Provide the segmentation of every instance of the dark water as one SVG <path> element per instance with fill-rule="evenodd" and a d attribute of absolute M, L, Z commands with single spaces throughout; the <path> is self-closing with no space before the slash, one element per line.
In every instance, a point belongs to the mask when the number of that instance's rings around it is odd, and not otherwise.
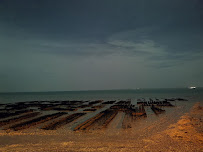
<path fill-rule="evenodd" d="M 186 88 L 180 88 L 178 89 L 147 89 L 125 90 L 111 90 L 89 91 L 73 91 L 51 92 L 32 92 L 10 93 L 0 93 L 0 103 L 7 103 L 22 102 L 27 101 L 56 100 L 96 100 L 100 99 L 107 100 L 122 100 L 131 99 L 133 103 L 133 101 L 137 101 L 137 99 L 142 98 L 148 99 L 151 98 L 157 98 L 161 99 L 168 98 L 183 98 L 187 99 L 192 102 L 203 101 L 203 88 L 198 88 L 193 90 Z"/>

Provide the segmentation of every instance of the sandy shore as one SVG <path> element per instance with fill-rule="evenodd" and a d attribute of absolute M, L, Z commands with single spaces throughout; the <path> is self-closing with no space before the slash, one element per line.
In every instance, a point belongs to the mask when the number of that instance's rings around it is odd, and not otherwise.
<path fill-rule="evenodd" d="M 147 149 L 150 151 L 159 151 L 157 150 L 156 150 L 156 146 L 161 151 L 184 151 L 190 152 L 195 151 L 203 151 L 203 107 L 199 105 L 201 104 L 200 103 L 196 103 L 192 108 L 190 112 L 185 114 L 181 117 L 177 123 L 173 124 L 170 125 L 167 129 L 160 133 L 151 137 L 151 141 L 152 140 L 158 141 L 151 144 L 150 143 L 150 148 Z"/>
<path fill-rule="evenodd" d="M 26 130 L 6 133 L 5 131 L 0 131 L 0 151 L 5 152 L 24 151 L 29 152 L 38 152 L 42 151 L 53 152 L 59 151 L 61 152 L 66 151 L 70 152 L 79 151 L 126 151 L 150 152 L 163 151 L 174 151 L 189 152 L 193 151 L 197 152 L 203 150 L 203 108 L 200 103 L 196 103 L 192 108 L 189 113 L 186 113 L 179 118 L 179 120 L 173 119 L 179 114 L 180 109 L 177 108 L 172 112 L 168 114 L 159 116 L 159 117 L 152 121 L 150 121 L 147 119 L 138 119 L 133 123 L 131 124 L 131 128 L 127 129 L 122 129 L 118 127 L 121 119 L 122 119 L 122 115 L 120 112 L 117 116 L 107 129 L 103 130 L 86 132 L 75 132 L 71 130 L 66 128 L 62 128 L 56 131 L 49 131 L 28 129 Z"/>

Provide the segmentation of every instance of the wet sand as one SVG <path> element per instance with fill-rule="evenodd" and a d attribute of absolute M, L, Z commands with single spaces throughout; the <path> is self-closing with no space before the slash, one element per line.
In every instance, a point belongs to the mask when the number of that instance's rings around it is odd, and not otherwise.
<path fill-rule="evenodd" d="M 73 131 L 73 126 L 76 126 L 77 122 L 73 122 L 56 130 L 44 130 L 36 128 L 31 128 L 20 131 L 13 131 L 7 132 L 3 130 L 0 131 L 0 151 L 5 152 L 14 152 L 18 151 L 35 152 L 45 151 L 49 152 L 64 151 L 70 152 L 79 151 L 124 151 L 132 151 L 143 152 L 147 151 L 151 152 L 162 151 L 182 151 L 180 152 L 203 151 L 203 107 L 197 102 L 188 113 L 185 113 L 184 106 L 178 106 L 172 109 L 166 107 L 166 113 L 157 116 L 151 113 L 145 118 L 138 118 L 130 122 L 130 127 L 123 130 L 121 122 L 124 116 L 120 111 L 106 129 L 84 131 Z"/>

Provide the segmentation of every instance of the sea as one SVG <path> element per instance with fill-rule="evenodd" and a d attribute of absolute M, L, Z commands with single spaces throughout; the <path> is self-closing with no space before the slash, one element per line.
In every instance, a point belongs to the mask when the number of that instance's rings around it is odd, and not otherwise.
<path fill-rule="evenodd" d="M 98 90 L 92 91 L 94 90 L 86 91 L 67 91 L 45 92 L 16 92 L 4 93 L 0 93 L 0 103 L 3 104 L 31 101 L 56 101 L 77 100 L 86 100 L 84 101 L 102 100 L 106 101 L 113 100 L 126 100 L 130 99 L 134 104 L 138 99 L 143 99 L 148 100 L 149 98 L 154 99 L 158 99 L 163 100 L 167 98 L 180 98 L 187 99 L 189 103 L 190 102 L 201 102 L 202 104 L 203 98 L 203 88 L 190 89 L 186 88 L 166 88 L 162 89 L 137 89 L 115 90 Z"/>

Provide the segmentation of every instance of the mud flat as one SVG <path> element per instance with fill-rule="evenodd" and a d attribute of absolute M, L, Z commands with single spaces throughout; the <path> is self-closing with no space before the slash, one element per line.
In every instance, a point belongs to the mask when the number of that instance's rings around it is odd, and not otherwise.
<path fill-rule="evenodd" d="M 8 129 L 12 129 L 12 130 L 16 131 L 28 128 L 32 126 L 34 126 L 47 121 L 52 120 L 68 113 L 62 112 L 58 112 L 60 113 L 56 113 L 43 116 L 36 118 L 35 119 L 20 123 L 9 127 Z"/>
<path fill-rule="evenodd" d="M 122 123 L 122 127 L 123 129 L 127 129 L 132 127 L 131 123 L 134 123 L 138 117 L 139 118 L 147 117 L 145 109 L 143 105 L 138 106 L 140 107 L 132 108 L 132 106 L 129 107 L 124 111 L 125 115 Z"/>
<path fill-rule="evenodd" d="M 1 121 L 0 122 L 0 126 L 2 126 L 13 123 L 23 120 L 37 116 L 42 113 L 38 112 L 32 112 L 34 113 L 29 113 L 21 116 L 9 119 Z"/>
<path fill-rule="evenodd" d="M 166 111 L 153 105 L 151 107 L 152 111 L 156 114 L 160 114 Z"/>
<path fill-rule="evenodd" d="M 48 124 L 43 127 L 42 128 L 42 129 L 49 130 L 54 130 L 62 126 L 74 121 L 75 120 L 86 114 L 87 113 L 77 113 L 70 115 L 64 118 L 60 119 L 56 121 L 51 122 L 53 123 Z"/>
<path fill-rule="evenodd" d="M 127 114 L 125 114 L 122 124 L 122 128 L 125 129 L 132 128 L 131 123 L 133 119 L 133 117 L 131 115 Z"/>
<path fill-rule="evenodd" d="M 91 127 L 91 129 L 93 128 L 94 129 L 99 128 L 99 129 L 107 127 L 107 126 L 116 115 L 118 112 L 114 110 L 107 109 L 107 110 L 101 112 L 95 116 L 91 118 L 74 128 L 74 131 L 89 130 Z"/>
<path fill-rule="evenodd" d="M 173 108 L 165 108 L 165 114 L 160 115 L 156 115 L 151 111 L 150 107 L 145 107 L 142 105 L 136 107 L 130 103 L 122 101 L 113 105 L 109 105 L 115 107 L 112 109 L 108 109 L 98 113 L 94 116 L 94 113 L 87 113 L 84 117 L 90 118 L 86 121 L 84 121 L 82 116 L 77 121 L 77 118 L 81 115 L 73 112 L 69 115 L 64 115 L 56 119 L 55 118 L 51 119 L 51 114 L 49 117 L 51 121 L 46 124 L 40 124 L 40 127 L 44 125 L 43 130 L 36 127 L 28 128 L 22 131 L 12 131 L 8 133 L 4 130 L 0 130 L 0 151 L 5 152 L 11 152 L 20 151 L 24 152 L 29 151 L 39 152 L 43 151 L 52 152 L 63 151 L 61 152 L 78 151 L 82 152 L 91 151 L 95 152 L 102 151 L 114 152 L 121 151 L 129 152 L 136 151 L 143 152 L 147 151 L 154 152 L 160 151 L 167 152 L 201 152 L 203 148 L 202 138 L 203 124 L 202 118 L 203 116 L 203 107 L 196 103 L 189 113 L 188 110 L 193 103 L 188 107 L 187 111 L 185 110 L 188 103 L 182 102 L 177 106 Z M 74 126 L 76 131 L 73 131 L 67 127 L 68 128 L 60 128 L 60 127 L 70 123 L 72 127 Z M 133 115 L 133 113 L 145 113 L 144 107 L 146 109 L 147 117 L 143 116 Z M 122 125 L 123 118 L 126 120 L 126 129 L 122 129 Z M 38 122 L 41 123 L 45 122 L 44 118 Z M 132 123 L 128 126 L 128 122 Z M 108 129 L 100 129 L 106 127 Z M 127 118 L 124 118 L 125 113 Z M 81 124 L 75 127 L 76 124 Z M 133 123 L 131 120 L 133 117 Z M 32 123 L 28 123 L 30 126 Z M 184 105 L 180 105 L 184 103 Z"/>

